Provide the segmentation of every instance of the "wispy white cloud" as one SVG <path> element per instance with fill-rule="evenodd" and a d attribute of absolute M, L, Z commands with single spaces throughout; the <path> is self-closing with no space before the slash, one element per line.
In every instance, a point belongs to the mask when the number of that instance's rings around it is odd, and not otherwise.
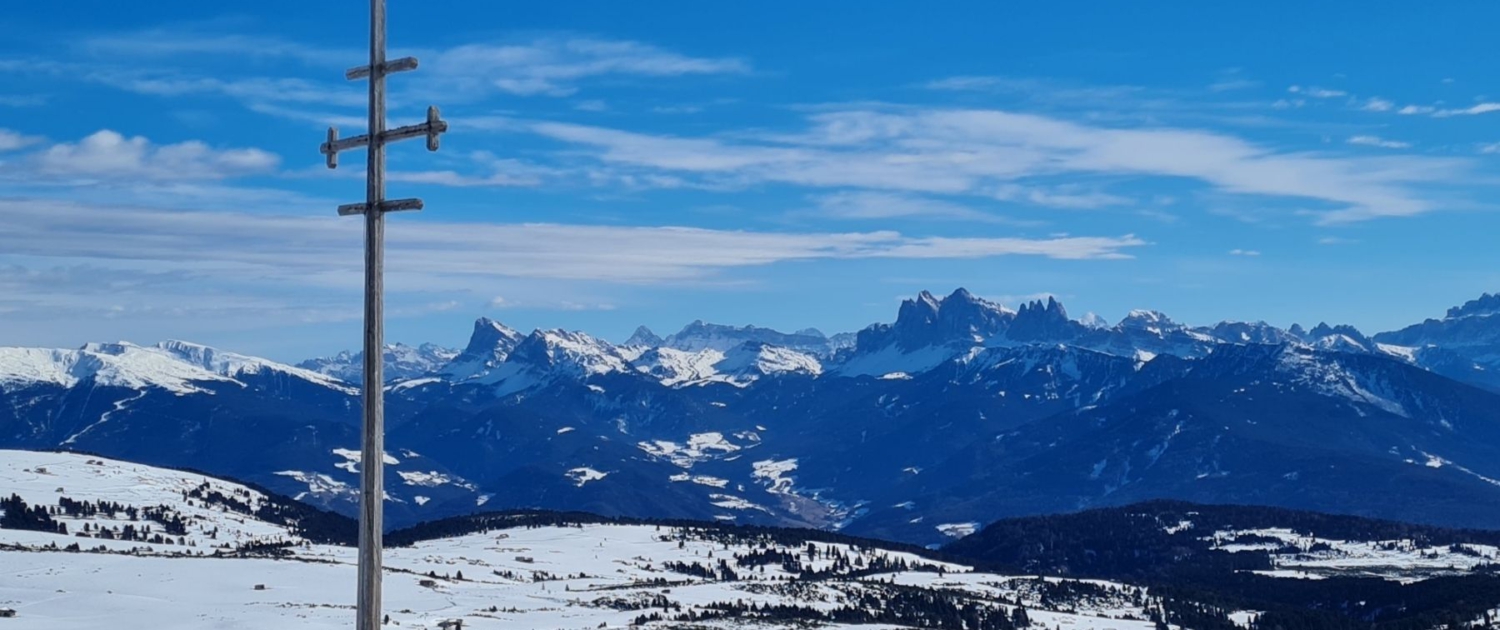
<path fill-rule="evenodd" d="M 137 93 L 172 98 L 215 95 L 236 99 L 255 111 L 293 118 L 349 116 L 354 112 L 311 114 L 285 108 L 286 104 L 360 108 L 367 98 L 362 91 L 337 80 L 337 70 L 357 64 L 366 54 L 361 50 L 331 49 L 273 37 L 158 30 L 86 38 L 74 43 L 74 60 L 0 60 L 0 71 L 40 73 L 94 82 Z M 745 74 L 751 72 L 751 64 L 742 58 L 692 56 L 640 42 L 561 34 L 540 36 L 511 43 L 475 43 L 435 49 L 396 51 L 392 54 L 414 53 L 421 59 L 422 71 L 393 85 L 390 99 L 395 105 L 409 98 L 425 101 L 433 92 L 441 92 L 449 103 L 476 101 L 495 94 L 530 96 L 569 96 L 579 91 L 589 80 L 610 77 L 667 77 Z M 318 68 L 318 81 L 289 76 L 206 76 L 194 61 L 203 56 L 230 56 L 243 59 L 295 59 Z M 578 109 L 598 112 L 603 101 L 581 101 Z M 117 62 L 121 57 L 133 60 L 129 65 Z M 265 63 L 253 68 L 264 71 Z"/>
<path fill-rule="evenodd" d="M 872 220 L 902 218 L 938 219 L 1017 224 L 1024 223 L 995 214 L 981 211 L 967 205 L 925 197 L 894 193 L 870 191 L 843 192 L 815 197 L 816 213 L 827 218 Z"/>
<path fill-rule="evenodd" d="M 36 107 L 44 105 L 48 102 L 48 96 L 39 94 L 26 94 L 24 95 L 0 95 L 0 106 L 13 107 Z"/>
<path fill-rule="evenodd" d="M 120 179 L 162 181 L 207 180 L 271 172 L 279 165 L 279 158 L 274 154 L 255 148 L 214 148 L 198 140 L 158 146 L 142 136 L 128 137 L 111 130 L 101 130 L 74 143 L 59 143 L 45 148 L 29 156 L 28 172 L 10 173 L 9 178 L 39 176 L 61 179 Z"/>
<path fill-rule="evenodd" d="M 1487 102 L 1475 103 L 1468 107 L 1453 108 L 1436 105 L 1407 105 L 1395 110 L 1398 115 L 1425 115 L 1437 118 L 1445 118 L 1465 116 L 1472 116 L 1500 112 L 1500 102 Z"/>
<path fill-rule="evenodd" d="M 1413 146 L 1409 142 L 1389 140 L 1372 135 L 1357 135 L 1349 137 L 1346 141 L 1348 144 L 1396 149 L 1407 148 Z"/>
<path fill-rule="evenodd" d="M 1229 251 L 1228 253 L 1234 256 L 1253 257 L 1257 257 L 1261 255 L 1261 252 L 1257 250 L 1250 250 L 1237 248 Z"/>
<path fill-rule="evenodd" d="M 122 74 L 111 72 L 99 72 L 90 76 L 93 80 L 127 91 L 155 96 L 174 97 L 187 95 L 218 94 L 253 104 L 272 103 L 296 103 L 351 107 L 363 106 L 367 101 L 366 93 L 335 83 L 320 83 L 298 78 L 273 78 L 257 77 L 237 79 L 226 79 L 170 75 Z"/>
<path fill-rule="evenodd" d="M 0 152 L 12 151 L 26 147 L 42 141 L 40 137 L 28 135 L 2 128 L 0 128 Z"/>
<path fill-rule="evenodd" d="M 704 107 L 695 105 L 676 105 L 674 106 L 656 106 L 651 109 L 652 113 L 665 114 L 694 114 L 702 112 Z"/>
<path fill-rule="evenodd" d="M 1288 93 L 1303 95 L 1311 98 L 1326 99 L 1343 97 L 1348 95 L 1347 91 L 1310 86 L 1305 87 L 1297 85 L 1293 85 L 1288 88 Z"/>
<path fill-rule="evenodd" d="M 111 58 L 149 58 L 178 59 L 199 55 L 219 55 L 243 58 L 293 58 L 314 65 L 342 67 L 349 58 L 357 59 L 364 52 L 357 49 L 336 49 L 316 46 L 262 34 L 254 35 L 226 32 L 207 32 L 203 29 L 186 30 L 180 29 L 154 28 L 145 30 L 88 37 L 73 43 L 74 48 L 87 55 Z"/>
<path fill-rule="evenodd" d="M 540 224 L 450 223 L 412 221 L 389 233 L 392 285 L 414 287 L 465 287 L 471 278 L 501 277 L 635 283 L 704 278 L 723 270 L 801 260 L 887 258 L 972 258 L 1025 255 L 1062 259 L 1108 259 L 1128 257 L 1128 250 L 1147 244 L 1139 237 L 978 238 L 913 237 L 890 231 L 833 233 L 823 232 L 749 232 L 680 227 L 640 227 Z M 99 264 L 148 264 L 200 274 L 221 274 L 227 279 L 272 279 L 300 285 L 359 287 L 361 224 L 329 216 L 300 217 L 224 212 L 185 212 L 24 200 L 7 200 L 7 229 L 0 233 L 0 250 L 10 255 L 95 261 Z"/>
<path fill-rule="evenodd" d="M 1251 89 L 1262 86 L 1262 82 L 1241 78 L 1226 78 L 1210 84 L 1207 89 L 1212 92 L 1224 92 Z"/>
<path fill-rule="evenodd" d="M 1496 142 L 1494 143 L 1486 143 L 1478 145 L 1478 152 L 1484 154 L 1500 154 L 1500 142 Z"/>
<path fill-rule="evenodd" d="M 1441 118 L 1446 117 L 1480 115 L 1500 111 L 1500 102 L 1483 102 L 1464 108 L 1438 109 L 1432 112 L 1432 116 Z"/>
<path fill-rule="evenodd" d="M 583 80 L 610 75 L 652 77 L 703 75 L 743 74 L 750 71 L 751 65 L 743 59 L 728 57 L 694 57 L 666 50 L 640 42 L 578 37 L 549 37 L 508 45 L 480 44 L 464 45 L 436 52 L 427 67 L 448 88 L 471 92 L 497 91 L 522 96 L 567 96 L 577 93 Z"/>
<path fill-rule="evenodd" d="M 1360 109 L 1367 111 L 1378 112 L 1385 112 L 1393 110 L 1395 105 L 1392 101 L 1376 97 L 1367 98 L 1364 103 L 1360 105 Z"/>
<path fill-rule="evenodd" d="M 1073 209 L 1092 209 L 1124 204 L 1130 202 L 1127 198 L 1102 192 L 1083 190 L 1076 186 L 1062 186 L 1049 189 L 1043 187 L 1006 184 L 997 187 L 992 194 L 997 199 L 1023 202 L 1043 207 Z"/>
<path fill-rule="evenodd" d="M 520 300 L 508 299 L 503 296 L 496 296 L 489 301 L 489 308 L 494 309 L 521 309 L 544 310 L 577 311 L 612 311 L 617 310 L 617 306 L 609 302 L 582 302 L 571 300 L 539 299 L 524 299 Z"/>
<path fill-rule="evenodd" d="M 1335 245 L 1356 243 L 1359 241 L 1343 237 L 1324 237 L 1317 240 L 1318 244 L 1323 245 Z"/>
<path fill-rule="evenodd" d="M 1000 77 L 992 76 L 953 76 L 927 82 L 924 87 L 934 90 L 967 91 L 976 90 L 985 91 L 1007 86 L 1014 85 L 1014 81 Z"/>
<path fill-rule="evenodd" d="M 806 132 L 757 140 L 652 135 L 599 127 L 557 123 L 531 123 L 530 131 L 591 150 L 605 164 L 673 172 L 726 185 L 774 182 L 816 187 L 844 187 L 926 193 L 982 195 L 1011 185 L 1028 186 L 1037 178 L 1128 175 L 1194 179 L 1223 193 L 1301 198 L 1334 206 L 1317 214 L 1321 222 L 1334 223 L 1419 214 L 1434 209 L 1418 186 L 1450 180 L 1467 165 L 1462 160 L 1412 156 L 1377 158 L 1346 157 L 1279 151 L 1218 132 L 1175 128 L 1109 128 L 1036 115 L 993 110 L 922 109 L 887 112 L 856 110 L 812 114 Z M 1085 198 L 1089 205 L 1105 205 L 1119 200 L 1095 196 Z"/>

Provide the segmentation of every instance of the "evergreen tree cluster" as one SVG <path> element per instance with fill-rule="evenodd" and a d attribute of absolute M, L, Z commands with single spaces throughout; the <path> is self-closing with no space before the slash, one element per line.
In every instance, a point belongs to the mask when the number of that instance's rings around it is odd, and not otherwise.
<path fill-rule="evenodd" d="M 1429 630 L 1433 628 L 1466 628 L 1500 603 L 1500 574 L 1483 564 L 1464 576 L 1434 578 L 1406 584 L 1378 578 L 1343 577 L 1319 580 L 1276 578 L 1250 572 L 1272 568 L 1272 555 L 1314 553 L 1331 549 L 1325 542 L 1284 543 L 1282 539 L 1245 532 L 1226 542 L 1253 545 L 1280 544 L 1274 551 L 1224 552 L 1209 538 L 1216 531 L 1287 528 L 1304 537 L 1377 543 L 1387 550 L 1432 554 L 1444 550 L 1472 556 L 1484 556 L 1474 546 L 1500 543 L 1500 532 L 1448 529 L 1354 517 L 1248 506 L 1197 505 L 1171 501 L 1153 502 L 1067 514 L 1002 520 L 944 549 L 980 566 L 1002 572 L 1016 571 L 1108 579 L 1149 586 L 1161 600 L 1155 615 L 1159 623 L 1213 629 L 1234 627 L 1225 613 L 1234 610 L 1264 611 L 1254 623 L 1255 630 L 1299 630 L 1310 627 L 1337 630 Z"/>
<path fill-rule="evenodd" d="M 660 612 L 643 613 L 633 620 L 634 626 L 655 622 L 694 623 L 725 619 L 732 619 L 783 624 L 789 622 L 859 624 L 881 624 L 938 630 L 1013 630 L 1030 626 L 1029 615 L 1023 607 L 1010 608 L 978 602 L 955 592 L 889 585 L 851 592 L 849 602 L 828 611 L 794 604 L 774 604 L 751 601 L 715 602 L 705 605 L 703 610 L 693 609 L 673 614 L 665 605 Z"/>
<path fill-rule="evenodd" d="M 53 513 L 43 506 L 30 507 L 18 494 L 13 494 L 8 498 L 0 499 L 0 528 L 66 534 L 68 533 L 66 525 L 57 521 L 53 517 Z"/>

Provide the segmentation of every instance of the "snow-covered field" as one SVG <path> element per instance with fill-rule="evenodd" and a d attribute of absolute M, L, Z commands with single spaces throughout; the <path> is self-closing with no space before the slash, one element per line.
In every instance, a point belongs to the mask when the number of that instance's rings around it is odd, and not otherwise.
<path fill-rule="evenodd" d="M 466 628 L 626 628 L 643 615 L 657 613 L 666 618 L 647 627 L 675 626 L 671 616 L 709 611 L 714 603 L 788 604 L 822 612 L 842 607 L 863 595 L 891 593 L 902 585 L 946 592 L 1001 612 L 1020 604 L 1045 627 L 1143 629 L 1150 598 L 1134 586 L 1103 582 L 1087 583 L 1096 593 L 1051 612 L 1041 605 L 1041 582 L 1034 577 L 994 575 L 893 550 L 819 542 L 781 543 L 766 537 L 726 536 L 713 529 L 598 524 L 577 526 L 518 527 L 420 542 L 411 547 L 386 550 L 385 606 L 394 627 L 435 628 L 442 620 L 463 618 Z M 59 495 L 75 501 L 105 501 L 140 510 L 165 504 L 189 522 L 186 546 L 78 537 L 82 529 L 117 528 L 129 523 L 124 516 L 57 517 L 70 534 L 0 529 L 0 608 L 15 608 L 18 617 L 0 622 L 26 629 L 143 628 L 166 630 L 213 628 L 346 628 L 353 619 L 355 552 L 350 547 L 310 544 L 283 528 L 183 496 L 202 485 L 249 502 L 265 500 L 248 488 L 199 476 L 81 455 L 0 451 L 0 495 L 18 494 L 30 505 L 56 506 Z M 225 546 L 274 541 L 293 542 L 288 557 L 214 557 Z M 742 563 L 737 559 L 757 554 L 791 559 L 802 572 L 822 572 L 816 580 L 790 572 L 782 560 Z M 731 619 L 698 624 L 713 627 L 741 627 L 748 621 Z M 59 550 L 77 541 L 83 551 Z"/>
<path fill-rule="evenodd" d="M 1354 577 L 1374 577 L 1403 582 L 1413 582 L 1437 576 L 1467 574 L 1480 565 L 1500 563 L 1500 547 L 1476 544 L 1422 546 L 1411 540 L 1349 541 L 1305 536 L 1284 528 L 1218 531 L 1208 538 L 1216 548 L 1231 552 L 1270 551 L 1276 569 L 1260 573 L 1273 576 L 1318 579 L 1335 576 Z"/>

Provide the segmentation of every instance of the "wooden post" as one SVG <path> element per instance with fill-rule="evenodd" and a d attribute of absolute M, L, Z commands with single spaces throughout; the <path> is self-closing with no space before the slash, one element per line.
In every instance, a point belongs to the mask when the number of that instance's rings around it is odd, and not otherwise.
<path fill-rule="evenodd" d="M 363 431 L 360 504 L 357 621 L 357 630 L 379 630 L 382 620 L 382 571 L 384 422 L 383 413 L 383 260 L 384 213 L 378 210 L 384 197 L 384 142 L 381 136 L 385 129 L 385 59 L 386 37 L 385 0 L 371 0 L 369 99 L 366 211 L 364 339 L 363 382 Z"/>
<path fill-rule="evenodd" d="M 345 75 L 350 81 L 365 78 L 369 81 L 369 130 L 365 135 L 339 140 L 337 129 L 330 127 L 320 150 L 325 156 L 327 168 L 337 168 L 339 152 L 364 146 L 368 149 L 366 202 L 338 206 L 340 216 L 363 214 L 365 219 L 365 297 L 362 394 L 363 416 L 358 567 L 357 630 L 378 630 L 383 622 L 381 599 L 382 568 L 384 431 L 383 404 L 383 277 L 384 213 L 394 211 L 423 209 L 421 199 L 385 200 L 385 144 L 413 137 L 426 137 L 429 151 L 439 148 L 438 136 L 449 129 L 434 106 L 429 108 L 425 122 L 386 131 L 385 76 L 418 68 L 417 59 L 408 57 L 387 62 L 385 0 L 371 0 L 370 64 L 348 70 Z"/>

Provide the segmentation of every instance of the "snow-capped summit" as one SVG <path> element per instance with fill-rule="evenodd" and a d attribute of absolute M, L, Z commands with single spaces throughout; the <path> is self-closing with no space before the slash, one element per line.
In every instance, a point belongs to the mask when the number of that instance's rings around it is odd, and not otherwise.
<path fill-rule="evenodd" d="M 1088 312 L 1077 320 L 1082 325 L 1087 328 L 1096 330 L 1109 328 L 1110 326 L 1104 318 L 1092 312 Z"/>
<path fill-rule="evenodd" d="M 1306 334 L 1300 327 L 1294 325 L 1294 331 L 1283 330 L 1263 321 L 1252 322 L 1222 321 L 1206 331 L 1218 340 L 1233 343 L 1281 344 L 1297 340 Z"/>
<path fill-rule="evenodd" d="M 456 381 L 474 378 L 484 374 L 502 364 L 523 337 L 519 332 L 487 317 L 481 317 L 475 322 L 469 343 L 462 352 L 440 370 L 443 375 Z"/>
<path fill-rule="evenodd" d="M 828 339 L 819 331 L 791 333 L 785 333 L 768 328 L 747 325 L 739 327 L 708 323 L 701 320 L 696 320 L 663 340 L 657 345 L 690 352 L 713 350 L 724 352 L 745 343 L 762 343 L 817 354 L 829 353 Z"/>
<path fill-rule="evenodd" d="M 1327 349 L 1341 349 L 1347 351 L 1373 351 L 1376 347 L 1371 340 L 1353 326 L 1345 324 L 1331 326 L 1326 323 L 1320 323 L 1305 334 L 1304 341 L 1319 347 Z"/>
<path fill-rule="evenodd" d="M 1066 310 L 1055 298 L 1049 296 L 1045 303 L 1039 300 L 1024 304 L 1017 312 L 1005 335 L 1008 340 L 1017 342 L 1060 341 L 1070 341 L 1086 331 L 1086 327 L 1079 323 L 1068 318 Z"/>
<path fill-rule="evenodd" d="M 1376 334 L 1372 339 L 1380 344 L 1418 349 L 1415 354 L 1419 364 L 1449 376 L 1495 390 L 1500 391 L 1500 294 L 1487 293 L 1478 298 L 1448 309 L 1444 318 L 1427 320 L 1398 330 Z M 1433 352 L 1436 347 L 1442 352 Z"/>
<path fill-rule="evenodd" d="M 675 387 L 689 384 L 709 382 L 718 374 L 714 365 L 723 359 L 724 353 L 714 350 L 702 350 L 694 353 L 666 347 L 652 347 L 631 358 L 631 363 L 636 370 L 653 378 L 664 385 Z"/>
<path fill-rule="evenodd" d="M 1500 293 L 1484 293 L 1478 298 L 1467 302 L 1460 306 L 1452 307 L 1447 310 L 1445 319 L 1455 319 L 1465 317 L 1494 315 L 1500 312 Z"/>
<path fill-rule="evenodd" d="M 177 340 L 170 340 L 157 344 L 158 348 L 182 360 L 221 376 L 237 379 L 252 375 L 271 374 L 290 376 L 337 389 L 348 389 L 340 379 L 318 372 L 241 354 L 223 351 L 199 344 Z"/>
<path fill-rule="evenodd" d="M 665 385 L 675 387 L 721 383 L 745 385 L 764 377 L 798 374 L 814 377 L 822 373 L 823 367 L 819 359 L 811 354 L 787 348 L 756 342 L 745 342 L 726 351 L 707 349 L 691 352 L 667 347 L 651 348 L 632 358 L 631 364 L 639 372 L 650 376 Z"/>
<path fill-rule="evenodd" d="M 430 343 L 424 343 L 415 347 L 399 343 L 385 345 L 384 353 L 384 372 L 387 381 L 405 380 L 424 376 L 438 371 L 458 356 L 459 351 Z M 353 352 L 345 350 L 333 356 L 310 359 L 299 363 L 297 367 L 308 369 L 340 379 L 346 382 L 357 384 L 362 381 L 363 352 Z"/>
<path fill-rule="evenodd" d="M 856 339 L 856 350 L 862 353 L 873 352 L 893 346 L 903 352 L 910 352 L 928 347 L 955 344 L 967 346 L 1002 333 L 1008 328 L 1017 313 L 1000 305 L 977 298 L 963 288 L 959 288 L 947 297 L 940 299 L 923 290 L 916 298 L 902 301 L 894 324 L 876 324 L 859 332 Z"/>
<path fill-rule="evenodd" d="M 335 390 L 350 391 L 348 386 L 329 376 L 255 357 L 219 351 L 209 347 L 181 341 L 168 341 L 151 348 L 126 342 L 106 343 L 90 343 L 77 350 L 25 348 L 0 348 L 0 388 L 44 384 L 70 388 L 86 383 L 97 386 L 139 389 L 159 388 L 181 394 L 208 392 L 202 385 L 211 382 L 232 383 L 244 386 L 246 378 L 257 375 L 275 375 L 292 377 Z"/>
<path fill-rule="evenodd" d="M 580 378 L 602 374 L 627 372 L 631 371 L 627 360 L 615 346 L 585 333 L 558 329 L 535 331 L 517 343 L 506 362 L 522 366 L 539 374 L 564 375 Z"/>
<path fill-rule="evenodd" d="M 1130 311 L 1118 324 L 1110 328 L 1092 330 L 1072 341 L 1077 345 L 1112 354 L 1146 360 L 1164 354 L 1187 358 L 1198 357 L 1208 354 L 1220 341 L 1207 332 L 1178 323 L 1162 312 L 1151 310 L 1138 309 Z"/>
<path fill-rule="evenodd" d="M 1118 325 L 1123 328 L 1159 329 L 1178 326 L 1178 324 L 1165 314 L 1157 310 L 1135 309 L 1129 312 L 1126 317 L 1121 320 Z"/>
<path fill-rule="evenodd" d="M 638 346 L 652 348 L 663 345 L 664 340 L 647 327 L 643 325 L 637 327 L 632 336 L 624 342 L 623 346 Z"/>
<path fill-rule="evenodd" d="M 212 381 L 227 382 L 233 380 L 190 363 L 159 349 L 143 347 L 125 342 L 112 343 L 90 343 L 77 350 L 26 348 L 0 348 L 0 388 L 44 384 L 70 388 L 85 382 L 98 386 L 140 389 L 155 387 L 182 394 L 206 391 L 193 384 Z"/>
<path fill-rule="evenodd" d="M 765 376 L 776 376 L 794 374 L 817 376 L 822 372 L 822 366 L 816 357 L 809 354 L 786 348 L 751 342 L 736 347 L 724 354 L 724 358 L 714 365 L 716 371 L 732 383 L 747 383 Z"/>

